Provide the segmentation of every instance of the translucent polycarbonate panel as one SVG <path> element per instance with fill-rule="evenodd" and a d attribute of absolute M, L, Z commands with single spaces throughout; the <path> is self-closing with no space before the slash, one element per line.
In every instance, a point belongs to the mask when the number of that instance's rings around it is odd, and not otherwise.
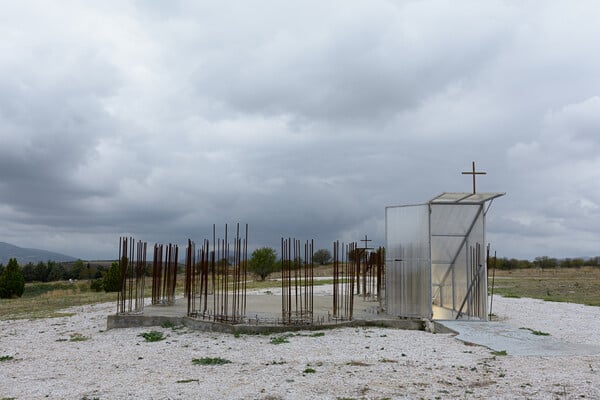
<path fill-rule="evenodd" d="M 472 194 L 474 193 L 456 192 L 446 192 L 437 196 L 430 201 L 431 204 L 438 203 L 459 203 L 466 204 L 470 203 L 479 205 L 498 197 L 505 195 L 505 193 L 480 193 Z"/>
<path fill-rule="evenodd" d="M 478 205 L 438 204 L 432 204 L 431 209 L 431 236 L 446 236 L 459 235 L 463 237 L 468 233 L 472 226 L 476 216 L 482 208 Z"/>
<path fill-rule="evenodd" d="M 431 286 L 429 224 L 429 205 L 423 205 L 391 207 L 386 208 L 386 289 L 385 296 L 387 313 L 394 316 L 431 318 Z"/>
<path fill-rule="evenodd" d="M 485 308 L 486 293 L 483 279 L 485 268 L 479 269 L 474 263 L 470 248 L 479 243 L 479 248 L 485 243 L 483 206 L 478 204 L 465 204 L 431 203 L 431 212 L 432 303 L 436 306 L 434 317 L 439 313 L 445 318 L 455 318 L 459 313 L 462 305 L 462 318 L 469 319 L 473 317 L 481 318 L 481 310 Z M 472 281 L 474 287 L 469 290 Z"/>
<path fill-rule="evenodd" d="M 465 193 L 461 192 L 459 193 L 451 192 L 447 192 L 439 195 L 430 201 L 432 203 L 455 203 L 465 198 L 470 196 L 470 193 Z"/>

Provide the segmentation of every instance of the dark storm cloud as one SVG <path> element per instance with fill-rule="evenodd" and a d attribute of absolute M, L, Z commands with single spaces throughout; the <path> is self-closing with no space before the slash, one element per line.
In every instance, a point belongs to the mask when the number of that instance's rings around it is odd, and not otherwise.
<path fill-rule="evenodd" d="M 489 174 L 478 181 L 479 191 L 506 191 L 509 195 L 494 202 L 488 219 L 489 238 L 502 255 L 518 257 L 600 255 L 597 226 L 600 221 L 599 151 L 600 58 L 595 55 L 599 8 L 593 1 L 572 6 L 556 0 L 545 4 L 469 1 L 454 3 L 432 1 L 206 3 L 117 1 L 98 4 L 74 1 L 49 9 L 34 1 L 0 5 L 0 215 L 2 240 L 28 247 L 40 247 L 88 258 L 114 257 L 118 235 L 131 235 L 150 242 L 179 242 L 211 236 L 213 222 L 222 230 L 225 223 L 249 222 L 251 246 L 278 245 L 280 236 L 317 239 L 317 247 L 329 247 L 332 240 L 357 240 L 367 234 L 383 245 L 385 205 L 424 202 L 443 191 L 470 191 L 470 180 L 461 174 L 474 159 Z"/>

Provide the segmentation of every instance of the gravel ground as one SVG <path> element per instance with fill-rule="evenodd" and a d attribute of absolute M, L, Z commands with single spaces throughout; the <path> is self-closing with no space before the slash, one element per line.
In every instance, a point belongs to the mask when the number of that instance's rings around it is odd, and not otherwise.
<path fill-rule="evenodd" d="M 364 399 L 405 398 L 416 399 L 487 398 L 570 398 L 600 399 L 600 356 L 540 357 L 495 356 L 487 348 L 466 345 L 449 335 L 375 328 L 346 328 L 330 330 L 316 336 L 313 331 L 284 335 L 258 336 L 198 332 L 183 328 L 135 328 L 106 330 L 106 316 L 114 311 L 114 303 L 67 309 L 76 314 L 68 317 L 32 320 L 0 321 L 0 387 L 0 398 L 31 399 L 293 399 Z M 494 300 L 494 314 L 508 323 L 550 333 L 553 337 L 576 343 L 600 344 L 600 308 L 562 303 L 551 303 L 529 299 L 504 299 L 497 296 Z M 221 358 L 232 362 L 221 365 L 195 365 L 192 360 L 204 357 Z M 140 335 L 152 330 L 161 331 L 167 339 L 148 343 Z M 273 344 L 273 338 L 284 343 Z"/>

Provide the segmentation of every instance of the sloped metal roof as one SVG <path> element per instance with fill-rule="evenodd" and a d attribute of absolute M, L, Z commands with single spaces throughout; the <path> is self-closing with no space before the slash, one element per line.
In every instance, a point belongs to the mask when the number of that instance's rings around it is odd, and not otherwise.
<path fill-rule="evenodd" d="M 453 192 L 445 192 L 428 201 L 431 204 L 468 204 L 472 205 L 475 204 L 479 205 L 505 195 L 506 193 L 495 192 L 493 193 L 481 193 Z"/>

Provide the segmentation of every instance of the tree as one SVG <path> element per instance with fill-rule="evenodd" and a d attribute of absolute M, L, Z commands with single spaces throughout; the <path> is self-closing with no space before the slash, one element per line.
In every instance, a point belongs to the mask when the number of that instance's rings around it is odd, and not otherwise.
<path fill-rule="evenodd" d="M 50 262 L 48 263 L 49 267 L 48 280 L 49 282 L 62 280 L 65 279 L 66 272 L 64 267 L 62 263 L 58 263 L 52 262 L 52 265 Z"/>
<path fill-rule="evenodd" d="M 321 265 L 324 265 L 329 263 L 332 257 L 330 251 L 326 249 L 318 249 L 313 255 L 313 261 Z"/>
<path fill-rule="evenodd" d="M 36 281 L 43 282 L 47 282 L 48 272 L 49 272 L 46 264 L 45 263 L 40 261 L 34 268 L 34 280 Z"/>
<path fill-rule="evenodd" d="M 117 292 L 121 290 L 122 280 L 121 273 L 121 269 L 118 262 L 115 261 L 104 275 L 102 283 L 103 289 L 104 287 L 105 292 Z"/>
<path fill-rule="evenodd" d="M 21 297 L 24 290 L 25 282 L 16 259 L 15 258 L 11 258 L 0 276 L 0 298 L 8 298 Z"/>
<path fill-rule="evenodd" d="M 33 263 L 29 262 L 24 266 L 22 268 L 22 272 L 25 282 L 33 282 L 35 279 L 35 274 L 34 267 Z"/>
<path fill-rule="evenodd" d="M 249 270 L 260 278 L 260 280 L 264 280 L 269 274 L 277 270 L 276 261 L 277 257 L 276 252 L 274 249 L 267 247 L 264 247 L 254 250 L 249 261 Z"/>
<path fill-rule="evenodd" d="M 540 256 L 542 257 L 537 257 L 535 258 L 533 263 L 535 267 L 543 269 L 548 269 L 555 268 L 559 265 L 557 259 L 548 257 L 549 256 Z"/>
<path fill-rule="evenodd" d="M 69 278 L 74 279 L 83 279 L 84 264 L 82 260 L 78 259 L 71 267 L 69 275 Z"/>

